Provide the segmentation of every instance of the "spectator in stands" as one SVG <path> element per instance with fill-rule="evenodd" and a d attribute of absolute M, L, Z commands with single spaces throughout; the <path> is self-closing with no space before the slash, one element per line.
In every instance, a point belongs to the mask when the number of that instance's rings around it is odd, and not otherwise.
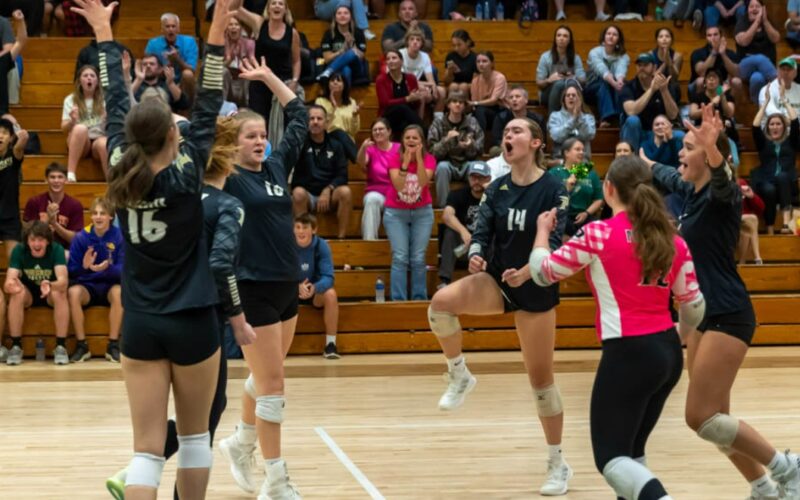
<path fill-rule="evenodd" d="M 630 143 L 625 141 L 621 141 L 616 144 L 615 149 L 615 158 L 616 158 L 633 154 L 633 149 Z"/>
<path fill-rule="evenodd" d="M 317 218 L 307 212 L 294 217 L 294 233 L 298 250 L 298 257 L 300 268 L 299 298 L 301 304 L 310 305 L 318 309 L 323 309 L 323 318 L 326 336 L 323 356 L 327 359 L 339 359 L 336 343 L 339 311 L 338 299 L 334 286 L 334 268 L 331 250 L 327 241 L 317 235 Z"/>
<path fill-rule="evenodd" d="M 96 198 L 91 205 L 91 216 L 92 224 L 79 232 L 72 241 L 67 265 L 71 284 L 67 293 L 72 322 L 78 344 L 70 358 L 70 362 L 81 362 L 92 358 L 86 339 L 83 308 L 94 306 L 109 306 L 109 331 L 108 342 L 105 356 L 107 360 L 118 363 L 120 359 L 119 338 L 123 312 L 121 300 L 121 275 L 124 258 L 124 244 L 121 230 L 112 224 L 114 217 L 114 209 L 106 198 Z"/>
<path fill-rule="evenodd" d="M 727 48 L 727 41 L 722 35 L 718 26 L 706 27 L 705 34 L 707 42 L 705 46 L 693 51 L 691 55 L 691 74 L 689 86 L 689 92 L 690 96 L 703 87 L 703 77 L 708 70 L 713 68 L 719 76 L 721 82 L 727 82 L 737 96 L 743 95 L 743 86 L 742 81 L 739 77 L 739 56 L 733 51 Z"/>
<path fill-rule="evenodd" d="M 38 307 L 47 305 L 53 308 L 53 314 L 57 345 L 54 352 L 54 360 L 56 365 L 65 365 L 69 363 L 69 359 L 65 344 L 69 322 L 69 312 L 66 292 L 68 283 L 68 275 L 64 248 L 58 242 L 54 242 L 52 231 L 44 221 L 34 221 L 26 229 L 23 235 L 23 244 L 15 247 L 10 259 L 4 285 L 4 290 L 8 297 L 8 322 L 12 345 L 6 363 L 10 365 L 19 365 L 22 361 L 21 340 L 25 310 L 32 306 Z"/>
<path fill-rule="evenodd" d="M 552 113 L 559 109 L 563 91 L 570 82 L 575 81 L 582 85 L 586 84 L 586 76 L 580 56 L 575 53 L 574 41 L 571 29 L 563 24 L 556 29 L 552 46 L 550 50 L 543 53 L 539 59 L 536 74 L 536 83 L 540 90 L 540 102 L 548 107 L 548 111 Z"/>
<path fill-rule="evenodd" d="M 233 102 L 240 107 L 247 107 L 249 99 L 249 81 L 238 77 L 244 60 L 249 60 L 255 57 L 255 41 L 243 35 L 241 22 L 235 18 L 230 18 L 225 33 L 225 41 L 224 64 L 226 71 L 225 78 L 230 81 L 229 91 L 225 97 L 226 100 Z"/>
<path fill-rule="evenodd" d="M 328 117 L 328 131 L 341 130 L 345 132 L 354 141 L 360 127 L 359 105 L 350 95 L 350 87 L 348 81 L 339 73 L 333 73 L 329 79 L 323 82 L 321 94 L 314 103 L 324 108 Z"/>
<path fill-rule="evenodd" d="M 80 160 L 89 155 L 95 160 L 100 162 L 105 177 L 108 177 L 108 152 L 106 147 L 105 124 L 105 109 L 102 88 L 100 84 L 98 70 L 91 66 L 84 66 L 80 71 L 74 82 L 74 91 L 64 98 L 62 112 L 61 130 L 67 135 L 68 153 L 67 176 L 68 182 L 76 182 L 76 171 Z"/>
<path fill-rule="evenodd" d="M 494 69 L 494 54 L 490 51 L 483 51 L 478 53 L 476 60 L 478 72 L 474 77 L 470 86 L 470 100 L 469 105 L 480 126 L 484 130 L 491 126 L 498 112 L 504 108 L 508 90 L 506 76 Z"/>
<path fill-rule="evenodd" d="M 722 83 L 721 79 L 715 68 L 711 66 L 705 73 L 702 86 L 698 88 L 698 92 L 690 94 L 690 104 L 689 117 L 699 125 L 699 121 L 702 117 L 702 105 L 712 103 L 723 121 L 725 126 L 725 131 L 731 147 L 732 164 L 736 169 L 739 164 L 739 137 L 735 119 L 735 108 L 734 99 L 730 92 L 730 86 L 726 83 Z"/>
<path fill-rule="evenodd" d="M 83 16 L 72 10 L 73 7 L 80 7 L 74 0 L 63 0 L 61 4 L 64 17 L 63 21 L 64 33 L 67 37 L 93 37 L 94 35 L 92 28 Z M 99 0 L 105 7 L 116 1 L 118 4 L 120 0 Z M 119 5 L 114 10 L 111 22 L 115 21 L 119 13 Z"/>
<path fill-rule="evenodd" d="M 786 36 L 788 42 L 795 48 L 800 44 L 800 0 L 787 0 L 787 20 L 785 26 L 787 31 Z"/>
<path fill-rule="evenodd" d="M 336 72 L 341 72 L 351 85 L 354 79 L 359 80 L 368 75 L 365 62 L 366 40 L 363 31 L 355 27 L 349 6 L 339 5 L 336 10 L 335 16 L 330 29 L 325 31 L 321 43 L 322 55 L 327 66 L 317 79 L 323 81 Z"/>
<path fill-rule="evenodd" d="M 48 223 L 54 234 L 53 239 L 63 247 L 68 248 L 76 233 L 84 227 L 83 216 L 83 207 L 78 200 L 66 194 L 65 187 L 67 180 L 67 168 L 62 164 L 54 162 L 45 167 L 45 178 L 48 185 L 48 190 L 42 194 L 33 196 L 27 201 L 23 214 L 23 222 L 30 222 L 38 220 Z"/>
<path fill-rule="evenodd" d="M 417 80 L 420 88 L 423 92 L 423 103 L 433 105 L 436 117 L 442 116 L 444 108 L 446 92 L 444 87 L 438 85 L 434 75 L 434 69 L 429 55 L 421 49 L 425 40 L 422 31 L 417 28 L 412 28 L 406 32 L 405 41 L 405 46 L 399 50 L 403 60 L 402 72 L 413 74 Z"/>
<path fill-rule="evenodd" d="M 138 102 L 148 88 L 162 89 L 173 112 L 175 113 L 189 109 L 191 104 L 187 95 L 175 80 L 175 72 L 172 66 L 163 66 L 157 56 L 153 54 L 145 54 L 140 60 L 136 61 L 134 70 L 135 78 L 132 83 L 131 92 Z"/>
<path fill-rule="evenodd" d="M 589 69 L 586 91 L 583 93 L 588 103 L 597 105 L 601 121 L 599 127 L 603 128 L 611 126 L 611 120 L 618 118 L 622 112 L 622 108 L 619 96 L 624 85 L 630 60 L 626 52 L 623 33 L 618 26 L 610 25 L 603 30 L 599 41 L 600 45 L 590 50 L 587 62 Z"/>
<path fill-rule="evenodd" d="M 389 173 L 392 185 L 386 198 L 384 216 L 384 225 L 392 250 L 391 279 L 391 299 L 397 301 L 404 301 L 409 299 L 408 282 L 409 266 L 411 279 L 410 300 L 427 300 L 426 271 L 426 250 L 429 243 L 434 218 L 429 183 L 434 173 L 436 161 L 434 157 L 426 152 L 425 147 L 424 133 L 420 125 L 410 125 L 403 132 L 401 146 L 398 151 L 398 155 L 392 158 Z"/>
<path fill-rule="evenodd" d="M 99 50 L 96 39 L 92 39 L 89 43 L 80 50 L 76 63 L 74 73 L 74 78 L 78 78 L 81 68 L 88 66 L 92 66 L 95 68 L 100 68 L 99 57 Z M 133 54 L 127 47 L 116 40 L 114 40 L 108 43 L 110 43 L 118 47 L 121 53 L 127 53 L 131 60 L 131 61 L 135 61 Z"/>
<path fill-rule="evenodd" d="M 758 92 L 766 83 L 774 79 L 777 74 L 775 66 L 776 58 L 776 45 L 780 39 L 780 34 L 769 21 L 764 0 L 750 0 L 747 11 L 747 15 L 737 20 L 735 28 L 735 39 L 740 60 L 739 65 L 739 75 L 743 82 L 748 83 L 752 103 L 758 103 Z"/>
<path fill-rule="evenodd" d="M 22 178 L 22 165 L 24 158 L 24 150 L 29 136 L 27 131 L 23 130 L 15 131 L 14 124 L 8 119 L 0 118 L 0 239 L 9 258 L 14 247 L 18 244 L 22 232 L 19 215 L 19 196 L 20 182 Z M 4 306 L 0 297 L 0 310 Z"/>
<path fill-rule="evenodd" d="M 433 34 L 430 26 L 426 23 L 419 20 L 420 18 L 424 18 L 425 4 L 425 0 L 401 0 L 398 7 L 398 21 L 394 23 L 386 25 L 381 36 L 381 43 L 383 51 L 386 52 L 393 49 L 398 50 L 404 46 L 406 32 L 411 29 L 418 28 L 423 32 L 425 39 L 423 46 L 423 50 L 428 53 L 432 52 L 433 48 Z M 379 17 L 383 18 L 382 9 L 374 11 Z M 378 0 L 373 0 L 373 9 L 376 9 L 375 4 Z M 381 5 L 384 0 L 380 0 Z"/>
<path fill-rule="evenodd" d="M 763 215 L 765 208 L 764 202 L 744 179 L 740 178 L 737 181 L 740 187 L 742 194 L 742 220 L 738 245 L 739 264 L 746 264 L 748 251 L 752 248 L 755 265 L 762 265 L 763 261 L 760 254 L 758 229 L 759 225 L 759 218 Z"/>
<path fill-rule="evenodd" d="M 779 96 L 779 99 L 772 99 L 766 109 L 765 114 L 767 116 L 776 113 L 780 113 L 788 117 L 788 111 L 783 103 L 786 102 L 786 106 L 794 107 L 796 113 L 800 113 L 800 85 L 795 80 L 798 74 L 796 59 L 790 56 L 781 60 L 778 65 L 778 77 L 760 89 L 758 102 L 760 106 L 764 104 L 766 98 L 767 88 L 771 96 Z"/>
<path fill-rule="evenodd" d="M 563 145 L 563 162 L 559 165 L 549 169 L 548 173 L 557 177 L 563 181 L 569 194 L 569 202 L 566 227 L 564 234 L 568 236 L 573 236 L 579 228 L 599 218 L 604 204 L 602 182 L 594 169 L 584 172 L 584 168 L 579 166 L 585 163 L 583 142 L 576 138 L 568 138 Z"/>
<path fill-rule="evenodd" d="M 459 92 L 452 92 L 447 99 L 447 115 L 434 120 L 428 132 L 428 149 L 437 161 L 435 173 L 436 193 L 436 206 L 440 208 L 444 207 L 447 200 L 451 181 L 461 181 L 466 179 L 470 166 L 483 153 L 484 139 L 483 129 L 475 117 L 466 113 L 466 96 Z"/>
<path fill-rule="evenodd" d="M 553 141 L 552 156 L 556 157 L 560 156 L 563 143 L 570 138 L 578 138 L 584 146 L 586 156 L 591 157 L 591 149 L 590 144 L 596 134 L 596 124 L 594 116 L 585 106 L 579 84 L 570 84 L 564 88 L 561 98 L 561 109 L 549 115 L 547 127 Z"/>
<path fill-rule="evenodd" d="M 611 16 L 604 12 L 605 8 L 606 0 L 593 0 L 596 8 L 596 14 L 595 21 L 607 21 Z M 555 21 L 562 21 L 568 19 L 564 11 L 565 0 L 554 0 L 554 4 L 556 11 Z"/>
<path fill-rule="evenodd" d="M 48 34 L 52 27 L 53 17 L 55 19 L 58 26 L 64 26 L 65 16 L 63 5 L 63 0 L 45 0 L 44 4 L 42 26 L 43 33 Z M 99 65 L 95 64 L 96 68 Z"/>
<path fill-rule="evenodd" d="M 266 59 L 267 65 L 301 100 L 305 98 L 303 86 L 299 84 L 302 69 L 301 52 L 301 40 L 299 32 L 293 27 L 294 19 L 285 0 L 268 0 L 265 7 L 254 11 L 249 10 L 245 7 L 237 9 L 237 17 L 249 27 L 255 38 L 255 55 L 257 60 Z M 249 83 L 248 107 L 262 115 L 266 120 L 270 143 L 276 145 L 280 143 L 284 129 L 284 110 L 267 86 L 257 79 Z"/>
<path fill-rule="evenodd" d="M 495 117 L 492 128 L 492 132 L 491 143 L 493 148 L 498 147 L 501 141 L 503 131 L 508 122 L 516 118 L 527 118 L 537 123 L 540 127 L 545 135 L 545 142 L 547 135 L 547 128 L 546 123 L 543 117 L 537 113 L 527 108 L 529 95 L 524 86 L 516 85 L 511 87 L 507 95 L 505 106 Z"/>
<path fill-rule="evenodd" d="M 376 36 L 369 28 L 366 5 L 363 0 L 314 0 L 314 11 L 317 18 L 326 21 L 330 21 L 334 18 L 335 10 L 342 4 L 348 5 L 352 12 L 356 27 L 364 32 L 365 37 L 367 41 L 374 39 Z"/>
<path fill-rule="evenodd" d="M 16 10 L 13 14 L 13 18 L 17 23 L 17 27 L 16 40 L 13 39 L 13 33 L 10 40 L 6 34 L 2 40 L 2 50 L 0 50 L 0 116 L 9 113 L 9 91 L 8 78 L 9 72 L 16 69 L 16 65 L 15 61 L 22 51 L 27 41 L 27 33 L 25 19 L 21 10 Z M 9 33 L 6 29 L 4 33 Z"/>
<path fill-rule="evenodd" d="M 636 60 L 637 68 L 637 75 L 625 84 L 620 97 L 626 116 L 621 128 L 620 137 L 631 144 L 637 152 L 641 142 L 644 137 L 644 133 L 652 130 L 653 121 L 657 115 L 666 115 L 669 120 L 676 120 L 679 115 L 677 89 L 669 85 L 671 77 L 665 77 L 663 73 L 656 71 L 655 60 L 652 54 L 647 52 L 639 55 Z M 680 130 L 674 134 L 683 134 Z"/>
<path fill-rule="evenodd" d="M 706 5 L 703 12 L 704 21 L 707 27 L 717 26 L 722 23 L 726 24 L 737 21 L 746 15 L 746 4 L 745 0 L 706 0 Z"/>
<path fill-rule="evenodd" d="M 764 216 L 769 235 L 773 234 L 776 217 L 776 206 L 779 205 L 783 213 L 782 234 L 792 234 L 789 225 L 792 213 L 792 198 L 797 195 L 798 185 L 797 181 L 798 177 L 796 162 L 797 154 L 800 150 L 800 126 L 795 108 L 787 102 L 782 103 L 787 110 L 788 116 L 778 113 L 767 116 L 765 128 L 761 128 L 765 113 L 771 99 L 781 99 L 780 95 L 772 96 L 771 92 L 766 91 L 765 104 L 761 106 L 752 123 L 752 132 L 755 145 L 759 155 L 759 167 L 750 173 L 754 191 L 762 198 L 765 204 Z"/>
<path fill-rule="evenodd" d="M 339 240 L 345 238 L 352 208 L 352 194 L 348 184 L 348 162 L 341 145 L 338 141 L 332 140 L 326 130 L 328 117 L 324 107 L 312 104 L 309 108 L 308 136 L 295 168 L 292 181 L 293 212 L 297 215 L 315 210 L 319 213 L 326 213 L 335 208 L 337 215 Z"/>
<path fill-rule="evenodd" d="M 378 75 L 375 85 L 378 101 L 378 115 L 386 118 L 397 135 L 408 126 L 413 124 L 421 126 L 423 92 L 419 89 L 417 79 L 411 74 L 402 72 L 403 58 L 398 50 L 388 50 L 385 55 L 385 59 L 388 71 Z"/>
<path fill-rule="evenodd" d="M 469 95 L 470 93 L 470 85 L 474 75 L 478 72 L 476 62 L 477 56 L 472 50 L 474 43 L 467 31 L 459 29 L 453 32 L 451 40 L 453 50 L 446 55 L 445 60 L 445 71 L 443 79 L 444 84 L 448 86 L 448 92 L 459 91 Z"/>
<path fill-rule="evenodd" d="M 666 27 L 657 28 L 655 36 L 656 46 L 652 52 L 655 59 L 655 63 L 659 70 L 663 72 L 664 76 L 671 77 L 670 85 L 675 86 L 679 86 L 680 73 L 683 61 L 683 54 L 673 49 L 674 37 L 672 30 Z"/>
<path fill-rule="evenodd" d="M 361 227 L 362 239 L 367 240 L 377 240 L 381 219 L 381 215 L 387 195 L 392 188 L 392 183 L 389 176 L 389 167 L 392 158 L 399 155 L 400 144 L 391 141 L 391 126 L 387 118 L 377 118 L 371 127 L 371 136 L 362 143 L 358 153 L 358 163 L 366 173 L 366 180 Z"/>
<path fill-rule="evenodd" d="M 673 131 L 673 126 L 670 120 L 664 115 L 659 115 L 654 118 L 651 132 L 647 133 L 641 145 L 646 156 L 652 161 L 677 168 L 680 163 L 678 152 L 683 148 L 682 135 L 675 135 Z"/>
<path fill-rule="evenodd" d="M 164 13 L 161 17 L 161 36 L 150 39 L 147 44 L 145 50 L 145 54 L 154 54 L 158 56 L 162 65 L 171 65 L 174 71 L 174 81 L 183 82 L 184 88 L 191 97 L 193 92 L 198 60 L 198 47 L 194 36 L 180 34 L 180 18 L 174 13 Z"/>
<path fill-rule="evenodd" d="M 468 186 L 448 194 L 442 217 L 444 225 L 444 232 L 441 237 L 439 276 L 439 284 L 436 289 L 442 288 L 451 283 L 456 260 L 461 260 L 465 261 L 472 236 L 477 224 L 479 206 L 485 190 L 492 178 L 490 168 L 484 161 L 477 161 L 471 163 L 467 172 Z"/>

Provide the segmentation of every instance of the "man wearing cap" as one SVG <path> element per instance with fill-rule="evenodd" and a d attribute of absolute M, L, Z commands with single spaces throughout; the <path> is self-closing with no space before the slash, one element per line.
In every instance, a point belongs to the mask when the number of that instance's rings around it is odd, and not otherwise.
<path fill-rule="evenodd" d="M 479 206 L 485 190 L 491 179 L 491 172 L 489 167 L 484 161 L 476 161 L 471 163 L 468 169 L 468 178 L 469 186 L 457 190 L 449 194 L 443 213 L 442 220 L 445 226 L 441 236 L 439 278 L 440 282 L 437 288 L 441 288 L 451 282 L 455 264 L 457 259 L 465 259 L 470 242 L 477 223 Z"/>
<path fill-rule="evenodd" d="M 797 62 L 792 56 L 782 59 L 778 64 L 778 75 L 776 79 L 762 87 L 759 92 L 759 106 L 763 106 L 766 99 L 766 91 L 768 87 L 771 98 L 764 113 L 765 118 L 773 114 L 778 113 L 788 117 L 788 105 L 794 107 L 797 112 L 800 113 L 800 85 L 794 81 L 797 76 Z"/>
<path fill-rule="evenodd" d="M 620 99 L 623 105 L 624 115 L 622 119 L 623 123 L 620 134 L 621 140 L 629 142 L 637 152 L 645 132 L 652 132 L 652 125 L 656 116 L 663 114 L 670 120 L 678 119 L 679 111 L 677 103 L 679 98 L 677 86 L 669 86 L 671 77 L 665 77 L 660 69 L 656 68 L 655 59 L 652 53 L 646 52 L 641 54 L 636 58 L 637 74 L 632 80 L 626 82 L 621 92 Z"/>
<path fill-rule="evenodd" d="M 448 97 L 446 103 L 446 115 L 436 118 L 431 125 L 428 134 L 428 149 L 437 161 L 435 174 L 436 194 L 436 207 L 441 208 L 445 206 L 450 188 L 450 182 L 456 180 L 464 180 L 469 166 L 483 152 L 484 142 L 484 133 L 475 117 L 465 112 L 467 96 L 461 92 L 453 91 Z"/>

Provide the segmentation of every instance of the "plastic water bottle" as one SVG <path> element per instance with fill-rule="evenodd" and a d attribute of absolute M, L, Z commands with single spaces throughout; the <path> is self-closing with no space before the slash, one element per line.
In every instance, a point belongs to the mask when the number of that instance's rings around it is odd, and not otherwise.
<path fill-rule="evenodd" d="M 483 6 L 481 2 L 476 3 L 476 20 L 480 21 L 484 19 Z"/>
<path fill-rule="evenodd" d="M 664 20 L 663 8 L 661 6 L 657 6 L 655 10 L 655 20 L 660 21 Z"/>
<path fill-rule="evenodd" d="M 45 361 L 46 356 L 45 351 L 45 343 L 43 339 L 39 337 L 36 342 L 35 347 L 35 357 L 36 361 Z"/>
<path fill-rule="evenodd" d="M 490 6 L 490 2 L 487 0 L 484 3 L 484 19 L 487 20 L 491 20 L 493 16 L 492 15 Z"/>
<path fill-rule="evenodd" d="M 385 303 L 385 285 L 383 280 L 379 276 L 376 281 L 375 288 L 375 303 Z"/>
<path fill-rule="evenodd" d="M 498 2 L 496 9 L 496 18 L 499 22 L 504 20 L 504 7 L 502 3 Z"/>

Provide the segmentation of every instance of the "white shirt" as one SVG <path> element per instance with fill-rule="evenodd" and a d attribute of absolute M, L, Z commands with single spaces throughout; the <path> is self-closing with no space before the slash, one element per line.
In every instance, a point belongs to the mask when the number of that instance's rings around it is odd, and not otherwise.
<path fill-rule="evenodd" d="M 400 52 L 403 58 L 403 65 L 402 70 L 403 72 L 412 74 L 419 80 L 423 77 L 425 73 L 433 73 L 433 71 L 430 56 L 426 53 L 422 51 L 419 51 L 417 58 L 413 60 L 408 54 L 408 48 L 401 48 Z"/>
<path fill-rule="evenodd" d="M 778 98 L 780 94 L 778 79 L 769 83 L 770 101 L 765 111 L 765 118 L 770 115 L 778 113 L 788 117 L 788 112 L 782 103 L 778 102 Z M 792 82 L 791 86 L 785 91 L 785 96 L 791 106 L 793 106 L 799 117 L 800 115 L 800 84 Z M 766 99 L 766 92 L 767 84 L 759 92 L 759 106 L 762 106 Z"/>
<path fill-rule="evenodd" d="M 504 159 L 503 155 L 501 154 L 487 161 L 487 165 L 490 167 L 491 175 L 491 180 L 492 182 L 498 178 L 509 173 L 511 169 L 511 167 Z"/>

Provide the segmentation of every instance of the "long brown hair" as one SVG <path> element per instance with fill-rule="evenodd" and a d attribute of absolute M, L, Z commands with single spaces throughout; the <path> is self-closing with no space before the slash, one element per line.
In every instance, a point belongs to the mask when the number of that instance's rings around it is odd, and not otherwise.
<path fill-rule="evenodd" d="M 79 113 L 79 118 L 82 120 L 91 117 L 86 104 L 81 83 L 81 75 L 87 70 L 94 72 L 97 82 L 94 92 L 91 114 L 98 118 L 102 117 L 105 113 L 104 98 L 98 70 L 93 65 L 84 65 L 79 70 L 74 80 L 73 103 L 78 109 Z"/>
<path fill-rule="evenodd" d="M 174 127 L 171 110 L 166 103 L 159 99 L 145 99 L 130 110 L 125 121 L 125 133 L 128 146 L 118 163 L 110 171 L 107 197 L 115 207 L 134 207 L 145 197 L 152 187 L 155 176 L 151 168 L 148 157 L 159 153 L 166 144 L 169 130 Z"/>
<path fill-rule="evenodd" d="M 636 156 L 630 155 L 617 158 L 611 163 L 606 179 L 616 188 L 620 200 L 626 207 L 626 211 L 633 227 L 633 239 L 636 253 L 642 265 L 642 278 L 644 283 L 654 283 L 669 273 L 675 253 L 674 240 L 676 230 L 669 218 L 661 195 L 652 185 L 652 172 L 642 159 Z"/>
<path fill-rule="evenodd" d="M 236 172 L 235 167 L 236 156 L 239 149 L 237 145 L 238 135 L 240 125 L 238 121 L 231 117 L 217 117 L 215 139 L 210 152 L 205 177 L 208 181 L 227 177 Z"/>
<path fill-rule="evenodd" d="M 399 152 L 402 155 L 405 151 L 405 147 L 402 139 L 404 138 L 406 133 L 412 130 L 416 131 L 420 137 L 420 145 L 423 156 L 427 154 L 427 150 L 424 131 L 420 125 L 414 124 L 406 126 L 403 130 L 401 137 Z"/>
<path fill-rule="evenodd" d="M 534 159 L 538 168 L 546 170 L 545 153 L 544 151 L 546 146 L 545 141 L 544 134 L 539 124 L 536 122 L 528 118 L 521 118 L 525 122 L 530 132 L 533 139 L 538 139 L 541 141 L 541 145 L 535 154 Z"/>

